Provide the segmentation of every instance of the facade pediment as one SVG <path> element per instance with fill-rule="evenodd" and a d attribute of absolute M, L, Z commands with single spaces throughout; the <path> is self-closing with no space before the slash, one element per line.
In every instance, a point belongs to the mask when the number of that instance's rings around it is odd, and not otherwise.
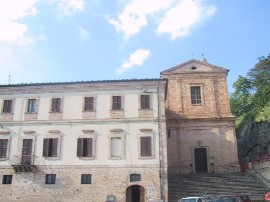
<path fill-rule="evenodd" d="M 226 72 L 226 74 L 229 70 L 219 66 L 213 65 L 209 63 L 205 60 L 202 61 L 193 59 L 191 60 L 173 67 L 162 72 L 161 71 L 161 75 L 168 74 L 173 74 L 190 73 L 209 72 Z"/>

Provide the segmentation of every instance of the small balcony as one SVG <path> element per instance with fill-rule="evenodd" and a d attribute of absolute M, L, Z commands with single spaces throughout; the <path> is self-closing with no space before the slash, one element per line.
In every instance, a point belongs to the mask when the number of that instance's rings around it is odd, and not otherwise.
<path fill-rule="evenodd" d="M 34 171 L 36 166 L 34 164 L 35 160 L 35 156 L 33 155 L 22 155 L 20 156 L 13 156 L 11 160 L 11 165 L 13 168 L 15 172 L 32 172 Z"/>

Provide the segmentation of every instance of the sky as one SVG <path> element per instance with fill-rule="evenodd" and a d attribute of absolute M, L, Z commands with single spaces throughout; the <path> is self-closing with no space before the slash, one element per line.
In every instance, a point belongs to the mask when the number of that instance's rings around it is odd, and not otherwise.
<path fill-rule="evenodd" d="M 145 78 L 160 78 L 160 72 L 193 59 L 201 60 L 204 56 L 209 63 L 229 69 L 228 80 L 228 86 L 229 92 L 233 92 L 233 83 L 237 80 L 239 75 L 245 76 L 249 69 L 253 68 L 259 57 L 270 55 L 270 0 L 264 0 L 129 0 L 0 0 L 0 84 L 55 82 L 68 82 L 100 80 L 138 79 Z"/>

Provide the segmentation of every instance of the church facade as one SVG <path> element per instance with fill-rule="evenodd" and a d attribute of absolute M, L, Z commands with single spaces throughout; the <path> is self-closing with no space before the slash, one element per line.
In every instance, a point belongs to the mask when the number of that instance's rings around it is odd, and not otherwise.
<path fill-rule="evenodd" d="M 177 66 L 161 72 L 161 79 L 144 79 L 105 81 L 0 85 L 0 161 L 1 199 L 15 201 L 27 201 L 31 200 L 52 201 L 168 201 L 168 189 L 167 174 L 226 172 L 234 172 L 239 170 L 234 124 L 235 119 L 230 110 L 226 78 L 229 70 L 210 64 L 206 61 L 191 60 Z"/>

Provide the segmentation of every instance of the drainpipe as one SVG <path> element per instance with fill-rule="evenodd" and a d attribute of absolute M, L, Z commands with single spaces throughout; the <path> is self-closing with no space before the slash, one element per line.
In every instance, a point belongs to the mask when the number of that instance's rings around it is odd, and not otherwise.
<path fill-rule="evenodd" d="M 163 141 L 162 137 L 163 133 L 161 131 L 162 129 L 161 122 L 164 122 L 163 117 L 161 117 L 160 110 L 160 81 L 158 81 L 157 93 L 158 101 L 158 117 L 157 121 L 158 123 L 158 127 L 159 145 L 159 156 L 160 164 L 159 162 L 160 170 L 160 200 L 161 202 L 166 201 L 165 191 L 165 187 L 166 181 L 164 178 L 164 158 Z"/>

